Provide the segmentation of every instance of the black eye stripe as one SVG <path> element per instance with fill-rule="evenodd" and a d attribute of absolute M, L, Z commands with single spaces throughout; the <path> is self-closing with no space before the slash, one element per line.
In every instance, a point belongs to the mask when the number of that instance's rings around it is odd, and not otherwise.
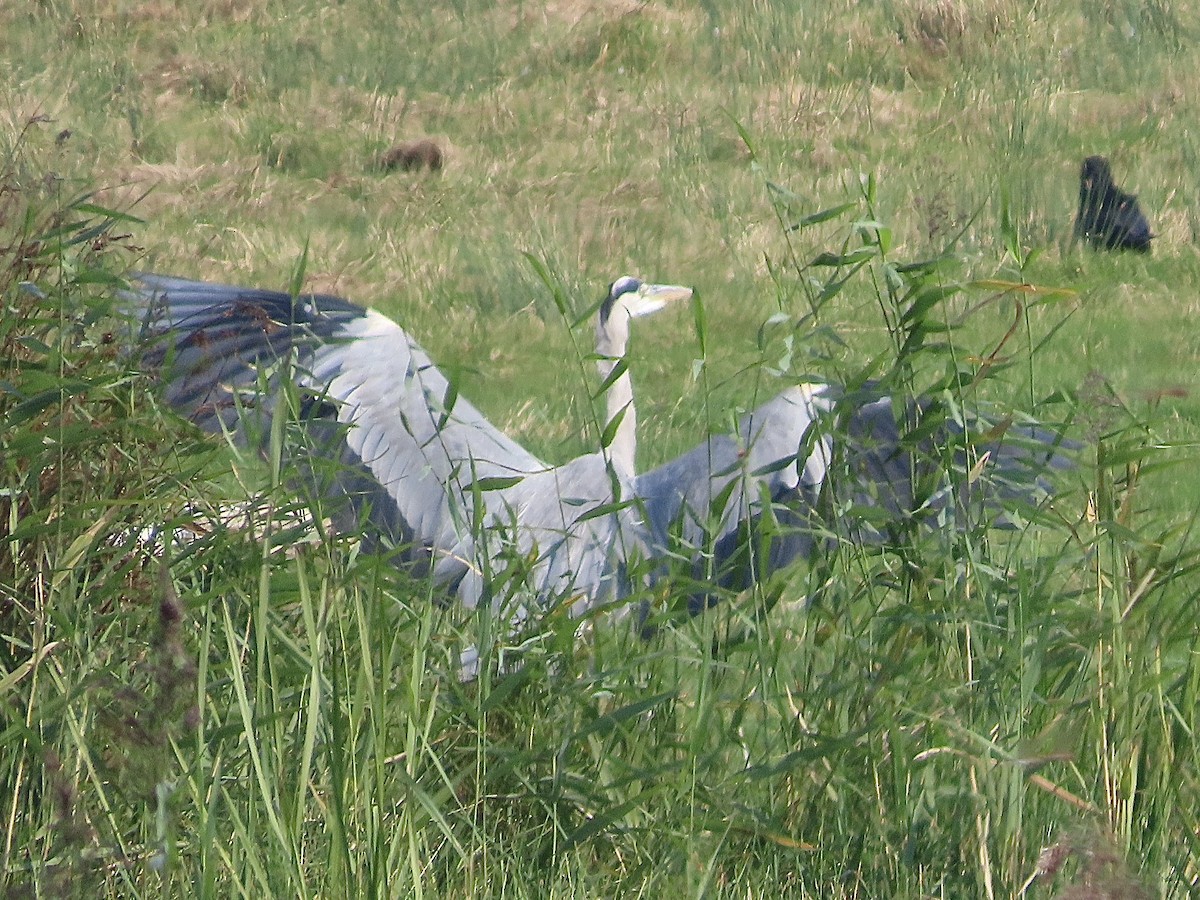
<path fill-rule="evenodd" d="M 609 291 L 599 311 L 599 317 L 602 324 L 607 322 L 616 300 L 623 295 L 637 290 L 642 286 L 642 282 L 630 276 L 622 276 L 613 282 L 609 287 Z"/>

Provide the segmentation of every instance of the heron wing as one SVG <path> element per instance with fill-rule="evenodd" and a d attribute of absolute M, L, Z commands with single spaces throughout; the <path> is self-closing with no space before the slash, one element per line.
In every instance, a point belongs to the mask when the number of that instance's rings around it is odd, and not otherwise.
<path fill-rule="evenodd" d="M 260 410 L 266 422 L 277 410 L 282 373 L 302 391 L 310 414 L 309 433 L 320 451 L 343 457 L 327 486 L 350 498 L 353 513 L 366 519 L 389 541 L 409 546 L 413 558 L 453 553 L 469 555 L 473 527 L 470 515 L 475 497 L 472 486 L 488 479 L 522 477 L 548 467 L 489 423 L 477 408 L 451 390 L 449 380 L 432 363 L 425 351 L 394 321 L 336 297 L 264 291 L 151 275 L 138 275 L 141 292 L 132 297 L 145 312 L 150 339 L 146 362 L 164 372 L 166 399 L 208 431 L 227 429 L 243 439 L 250 438 L 247 409 Z"/>
<path fill-rule="evenodd" d="M 959 423 L 926 401 L 897 405 L 868 385 L 855 393 L 830 385 L 802 385 L 788 389 L 742 418 L 736 435 L 715 435 L 676 459 L 640 476 L 636 483 L 658 557 L 692 555 L 694 574 L 735 589 L 814 551 L 820 544 L 843 539 L 869 544 L 885 543 L 898 529 L 923 522 L 940 525 L 949 515 L 959 527 L 970 518 L 958 515 L 968 509 L 996 524 L 1007 524 L 1007 510 L 1023 504 L 1034 505 L 1053 492 L 1046 475 L 1072 466 L 1068 453 L 1079 447 L 1050 429 L 1026 422 L 997 429 L 976 414 Z M 766 556 L 746 542 L 769 509 L 775 522 Z M 946 476 L 946 464 L 976 468 L 975 478 L 964 478 L 957 494 L 951 493 Z"/>
<path fill-rule="evenodd" d="M 657 555 L 692 555 L 698 562 L 697 575 L 710 566 L 721 583 L 730 583 L 729 567 L 738 553 L 743 528 L 761 517 L 767 505 L 787 520 L 770 548 L 770 564 L 775 568 L 811 551 L 815 543 L 810 523 L 830 459 L 831 445 L 818 431 L 818 420 L 832 409 L 825 385 L 801 385 L 788 389 L 741 418 L 736 435 L 715 435 L 676 459 L 638 477 L 635 488 L 642 501 Z"/>

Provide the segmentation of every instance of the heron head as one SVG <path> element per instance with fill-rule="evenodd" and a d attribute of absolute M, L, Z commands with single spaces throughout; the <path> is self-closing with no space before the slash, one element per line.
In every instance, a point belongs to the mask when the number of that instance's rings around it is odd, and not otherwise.
<path fill-rule="evenodd" d="M 690 298 L 693 292 L 690 288 L 674 285 L 649 284 L 631 276 L 621 276 L 610 285 L 609 291 L 599 310 L 599 320 L 602 327 L 606 326 L 616 310 L 623 310 L 629 318 L 635 318 L 655 313 L 674 301 Z"/>

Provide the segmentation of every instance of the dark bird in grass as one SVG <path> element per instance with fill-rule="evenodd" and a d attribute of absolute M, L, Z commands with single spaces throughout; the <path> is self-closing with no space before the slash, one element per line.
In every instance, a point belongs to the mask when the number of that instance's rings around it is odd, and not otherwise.
<path fill-rule="evenodd" d="M 1082 239 L 1097 249 L 1114 250 L 1131 250 L 1148 254 L 1153 235 L 1134 195 L 1124 192 L 1115 185 L 1108 160 L 1101 156 L 1090 156 L 1083 161 L 1080 177 L 1079 207 L 1074 227 L 1075 240 Z"/>

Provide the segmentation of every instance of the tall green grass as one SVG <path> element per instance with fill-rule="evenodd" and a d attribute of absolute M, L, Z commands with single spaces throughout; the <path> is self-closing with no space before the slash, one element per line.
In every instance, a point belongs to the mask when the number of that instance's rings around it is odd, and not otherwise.
<path fill-rule="evenodd" d="M 1198 875 L 1194 491 L 1183 444 L 1194 438 L 1195 80 L 1185 63 L 1196 38 L 1170 5 L 909 2 L 866 4 L 444 5 L 204 4 L 198 13 L 156 3 L 11 4 L 0 11 L 3 178 L 0 185 L 0 893 L 15 896 L 663 895 L 730 896 L 1190 896 Z M 485 620 L 437 607 L 430 588 L 358 549 L 352 535 L 297 540 L 284 474 L 199 435 L 158 407 L 151 382 L 133 366 L 112 293 L 130 265 L 277 286 L 308 245 L 310 284 L 382 306 L 460 376 L 463 392 L 541 455 L 562 460 L 591 447 L 591 384 L 571 360 L 572 335 L 523 251 L 541 261 L 579 308 L 621 271 L 697 285 L 704 314 L 635 338 L 643 466 L 667 459 L 775 391 L 791 376 L 884 377 L 895 390 L 1006 404 L 1072 423 L 1087 448 L 1060 501 L 1015 531 L 915 532 L 885 548 L 844 548 L 767 581 L 693 620 L 664 614 L 654 640 L 601 616 L 584 639 L 561 617 L 511 647 Z M 1107 152 L 1123 184 L 1139 192 L 1160 237 L 1150 260 L 1082 253 L 1067 246 L 1079 158 Z M 450 148 L 442 178 L 382 176 L 370 165 L 376 153 L 411 133 L 433 133 Z M 463 686 L 455 678 L 459 648 L 488 635 L 522 666 Z M 220 509 L 249 497 L 271 509 L 253 530 L 221 525 Z M 908 315 L 917 283 L 948 294 L 918 317 Z M 969 391 L 960 375 L 996 351 L 988 378 Z M 671 593 L 646 597 L 657 610 L 685 606 L 686 578 Z M 1075 294 L 1005 290 L 998 281 L 1071 288 Z M 921 352 L 906 344 L 915 324 L 929 325 Z M 163 538 L 184 525 L 200 535 L 188 543 Z M 892 269 L 939 258 L 896 282 Z M 840 216 L 792 226 L 846 204 Z"/>
<path fill-rule="evenodd" d="M 1196 565 L 1189 523 L 1163 533 L 1145 522 L 1137 491 L 1156 464 L 1141 432 L 1127 425 L 1097 435 L 1098 461 L 1083 468 L 1090 504 L 1078 493 L 1013 533 L 917 531 L 885 548 L 837 549 L 809 568 L 798 566 L 694 620 L 664 619 L 652 641 L 603 616 L 580 643 L 574 624 L 553 616 L 516 648 L 484 618 L 438 608 L 430 587 L 355 549 L 352 537 L 298 542 L 275 515 L 254 531 L 213 525 L 195 542 L 147 540 L 147 522 L 170 527 L 237 493 L 222 472 L 233 452 L 200 440 L 156 406 L 150 384 L 127 368 L 110 303 L 127 255 L 126 218 L 18 173 L 35 171 L 41 154 L 21 148 L 10 157 L 5 221 L 7 338 L 4 402 L 5 515 L 3 780 L 7 802 L 3 878 L 11 895 L 448 895 L 738 894 L 816 896 L 1013 895 L 1044 865 L 1061 888 L 1187 894 L 1193 884 L 1197 683 L 1188 573 Z M 936 385 L 958 397 L 968 372 L 987 372 L 940 324 L 962 289 L 953 259 L 909 269 L 890 254 L 888 228 L 870 218 L 876 188 L 870 183 L 847 216 L 846 241 L 819 260 L 801 253 L 774 278 L 820 313 L 852 279 L 870 279 L 895 348 L 868 370 L 901 391 Z M 501 654 L 518 653 L 521 666 L 486 667 L 478 683 L 457 682 L 457 651 L 490 630 Z M 285 472 L 233 460 L 260 496 L 286 512 Z M 776 210 L 797 241 L 826 224 L 794 216 L 790 199 Z M 829 355 L 820 343 L 792 341 L 796 372 Z"/>

